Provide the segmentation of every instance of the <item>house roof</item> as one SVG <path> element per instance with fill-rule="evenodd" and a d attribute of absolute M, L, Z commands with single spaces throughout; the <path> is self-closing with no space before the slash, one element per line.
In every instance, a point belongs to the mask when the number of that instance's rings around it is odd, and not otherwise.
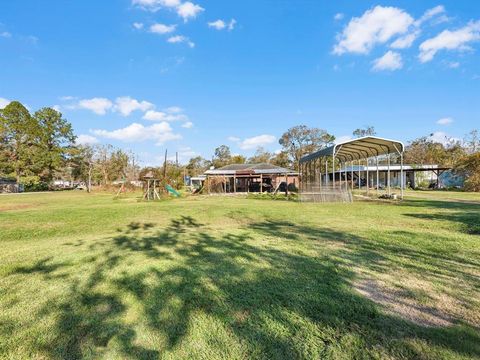
<path fill-rule="evenodd" d="M 394 153 L 403 153 L 404 149 L 403 143 L 399 141 L 383 138 L 371 136 L 367 136 L 340 143 L 305 156 L 300 159 L 301 163 L 324 157 L 330 157 L 334 156 L 343 161 L 347 161 L 372 157 Z"/>
<path fill-rule="evenodd" d="M 232 164 L 216 169 L 211 169 L 206 171 L 205 174 L 210 175 L 225 175 L 248 174 L 298 174 L 293 170 L 289 169 L 278 166 L 272 164 L 264 163 L 258 163 L 256 164 Z"/>

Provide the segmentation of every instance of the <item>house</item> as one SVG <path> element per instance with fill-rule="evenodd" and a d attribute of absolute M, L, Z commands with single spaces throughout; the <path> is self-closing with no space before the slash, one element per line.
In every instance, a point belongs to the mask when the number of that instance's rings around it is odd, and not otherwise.
<path fill-rule="evenodd" d="M 293 170 L 266 163 L 259 163 L 257 164 L 232 164 L 216 169 L 210 169 L 205 172 L 205 186 L 207 193 L 238 193 L 261 192 L 292 191 L 296 191 L 299 185 L 299 173 Z"/>

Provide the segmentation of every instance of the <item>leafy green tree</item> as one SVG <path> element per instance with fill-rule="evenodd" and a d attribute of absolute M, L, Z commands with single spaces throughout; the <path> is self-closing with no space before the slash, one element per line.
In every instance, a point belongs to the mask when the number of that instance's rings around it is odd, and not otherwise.
<path fill-rule="evenodd" d="M 92 182 L 93 177 L 94 173 L 94 165 L 95 150 L 92 146 L 86 145 L 74 147 L 73 149 L 71 158 L 72 174 L 76 180 L 80 180 L 85 182 L 88 192 L 91 192 Z"/>
<path fill-rule="evenodd" d="M 364 128 L 359 128 L 353 131 L 353 136 L 358 138 L 368 136 L 375 136 L 376 134 L 375 128 L 372 126 L 367 126 Z"/>
<path fill-rule="evenodd" d="M 246 157 L 242 155 L 238 154 L 232 156 L 229 162 L 229 164 L 245 164 L 247 161 Z"/>
<path fill-rule="evenodd" d="M 457 172 L 463 174 L 465 177 L 465 190 L 469 191 L 473 191 L 480 192 L 480 151 L 472 154 L 466 155 L 457 165 L 455 169 Z"/>
<path fill-rule="evenodd" d="M 333 144 L 335 137 L 323 129 L 315 128 L 310 128 L 304 125 L 299 125 L 289 129 L 283 134 L 279 140 L 279 144 L 282 145 L 283 149 L 289 156 L 295 169 L 298 169 L 298 164 L 301 157 L 307 154 L 317 151 Z"/>
<path fill-rule="evenodd" d="M 214 152 L 214 157 L 212 161 L 213 165 L 215 168 L 219 168 L 226 165 L 230 163 L 231 159 L 231 152 L 229 147 L 225 145 L 220 145 L 222 146 L 217 147 Z"/>
<path fill-rule="evenodd" d="M 288 153 L 285 151 L 280 151 L 272 157 L 271 162 L 274 165 L 286 168 L 290 168 L 291 166 L 291 162 L 289 158 Z"/>
<path fill-rule="evenodd" d="M 466 151 L 470 154 L 472 154 L 477 152 L 480 151 L 480 134 L 478 130 L 475 129 L 471 131 L 465 136 L 464 143 L 464 144 Z"/>
<path fill-rule="evenodd" d="M 254 155 L 248 159 L 249 164 L 250 163 L 270 163 L 270 161 L 273 155 L 262 147 L 258 147 Z"/>
<path fill-rule="evenodd" d="M 191 158 L 186 166 L 187 171 L 190 176 L 195 176 L 201 174 L 205 171 L 210 167 L 210 162 L 202 157 L 198 156 L 196 157 Z"/>
<path fill-rule="evenodd" d="M 76 137 L 73 133 L 72 125 L 67 120 L 63 118 L 61 113 L 51 108 L 43 108 L 35 112 L 34 119 L 37 122 L 39 131 L 38 134 L 39 143 L 38 141 L 39 151 L 36 156 L 37 164 L 41 165 L 44 180 L 51 181 L 56 170 L 65 165 L 65 160 L 69 153 L 69 149 L 72 147 Z"/>
<path fill-rule="evenodd" d="M 37 152 L 37 143 L 40 130 L 37 122 L 32 117 L 28 110 L 19 101 L 13 101 L 0 111 L 0 130 L 2 145 L 1 149 L 3 161 L 7 161 L 12 170 L 18 182 L 22 175 L 30 175 L 34 167 L 34 162 Z"/>

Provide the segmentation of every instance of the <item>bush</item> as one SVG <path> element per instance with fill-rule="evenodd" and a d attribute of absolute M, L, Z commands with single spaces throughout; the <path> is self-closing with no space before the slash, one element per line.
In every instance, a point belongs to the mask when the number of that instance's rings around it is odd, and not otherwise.
<path fill-rule="evenodd" d="M 272 194 L 274 193 L 249 193 L 247 196 L 248 199 L 269 200 L 293 201 L 298 201 L 298 195 L 295 193 L 289 193 L 288 196 L 282 193 Z"/>
<path fill-rule="evenodd" d="M 478 152 L 467 156 L 462 159 L 457 165 L 455 171 L 465 176 L 465 181 L 464 186 L 465 190 L 470 191 L 480 192 L 480 152 Z"/>
<path fill-rule="evenodd" d="M 25 176 L 20 178 L 20 184 L 24 186 L 23 187 L 25 192 L 32 192 L 45 191 L 49 190 L 49 188 L 48 183 L 41 181 L 39 177 L 37 176 Z"/>

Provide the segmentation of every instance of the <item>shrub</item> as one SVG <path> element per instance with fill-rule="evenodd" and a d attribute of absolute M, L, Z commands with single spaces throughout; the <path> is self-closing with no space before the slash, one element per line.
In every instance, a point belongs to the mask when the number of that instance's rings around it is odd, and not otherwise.
<path fill-rule="evenodd" d="M 470 191 L 480 192 L 480 152 L 476 152 L 476 153 L 466 156 L 458 163 L 455 170 L 459 173 L 465 176 L 465 181 L 464 186 L 465 190 Z"/>
<path fill-rule="evenodd" d="M 24 176 L 20 178 L 20 184 L 22 184 L 25 192 L 34 192 L 50 190 L 49 189 L 48 183 L 41 181 L 39 177 L 37 176 Z"/>

